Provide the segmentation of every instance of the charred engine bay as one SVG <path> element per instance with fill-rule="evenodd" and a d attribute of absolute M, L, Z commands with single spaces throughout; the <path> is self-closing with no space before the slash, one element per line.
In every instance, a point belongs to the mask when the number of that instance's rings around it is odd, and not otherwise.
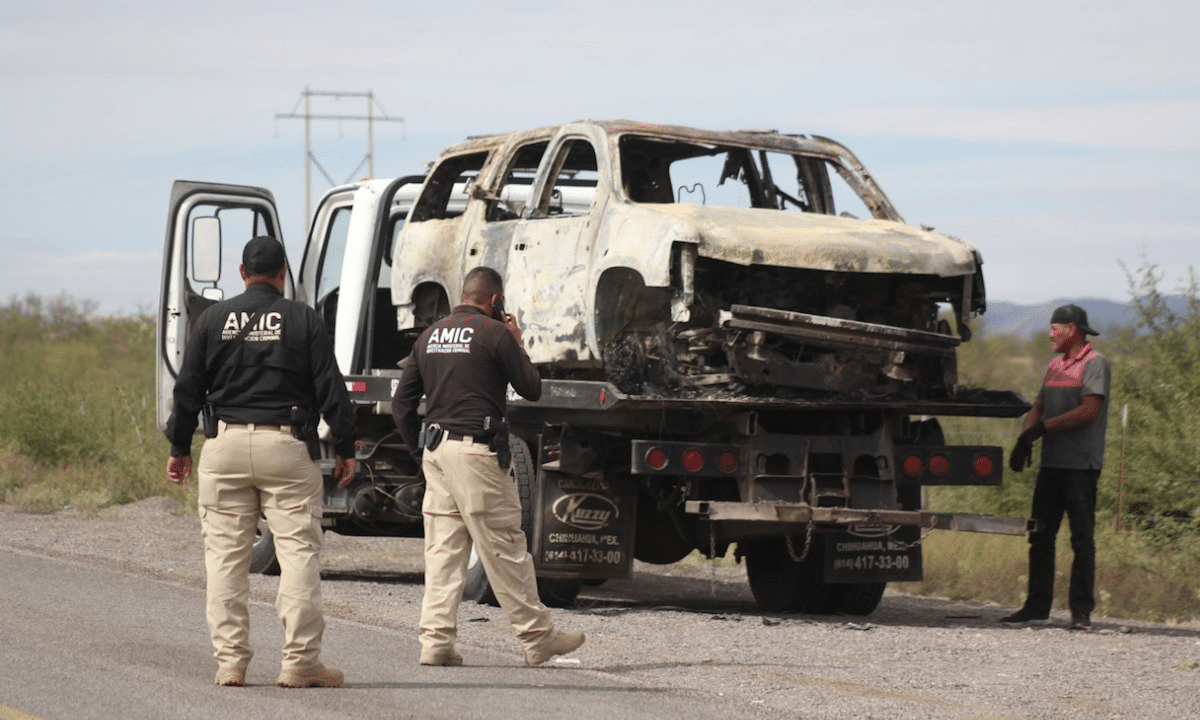
<path fill-rule="evenodd" d="M 957 393 L 954 348 L 958 343 L 946 321 L 939 318 L 939 303 L 956 303 L 952 288 L 962 289 L 961 278 L 826 272 L 701 260 L 696 268 L 688 322 L 670 322 L 659 315 L 656 322 L 627 323 L 624 332 L 603 347 L 605 378 L 630 395 L 673 397 L 772 397 L 815 399 L 832 396 L 847 398 L 946 399 Z M 654 314 L 642 311 L 634 316 L 653 319 Z"/>

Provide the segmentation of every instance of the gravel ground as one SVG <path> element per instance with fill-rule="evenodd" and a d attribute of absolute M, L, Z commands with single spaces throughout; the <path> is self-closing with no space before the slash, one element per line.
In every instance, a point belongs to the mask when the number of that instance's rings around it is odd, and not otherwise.
<path fill-rule="evenodd" d="M 741 569 L 686 562 L 664 567 L 636 564 L 634 578 L 585 589 L 575 609 L 554 611 L 559 624 L 587 631 L 588 644 L 560 664 L 638 685 L 667 686 L 752 709 L 763 718 L 1184 718 L 1200 716 L 1200 626 L 1157 624 L 1097 617 L 1092 632 L 1067 631 L 1065 613 L 1056 613 L 1054 625 L 1041 629 L 1009 629 L 997 623 L 1011 608 L 887 593 L 877 612 L 864 618 L 762 614 L 755 608 Z M 0 546 L 95 563 L 203 588 L 203 570 L 198 519 L 170 499 L 157 498 L 89 514 L 66 510 L 53 515 L 26 515 L 0 505 Z M 393 628 L 416 627 L 422 589 L 420 540 L 346 537 L 328 533 L 324 553 L 326 615 Z M 515 638 L 498 608 L 469 604 L 463 606 L 460 648 L 471 665 L 472 653 L 520 657 Z M 272 603 L 276 580 L 257 576 L 252 584 L 256 599 Z"/>

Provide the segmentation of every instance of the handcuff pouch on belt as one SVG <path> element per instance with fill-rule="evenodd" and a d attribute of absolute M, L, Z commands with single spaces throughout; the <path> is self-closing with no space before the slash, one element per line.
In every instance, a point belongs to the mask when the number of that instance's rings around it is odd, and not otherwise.
<path fill-rule="evenodd" d="M 305 442 L 311 459 L 316 460 L 320 458 L 320 445 L 318 431 L 317 414 L 308 409 L 298 406 L 292 406 L 290 410 L 292 436 Z"/>

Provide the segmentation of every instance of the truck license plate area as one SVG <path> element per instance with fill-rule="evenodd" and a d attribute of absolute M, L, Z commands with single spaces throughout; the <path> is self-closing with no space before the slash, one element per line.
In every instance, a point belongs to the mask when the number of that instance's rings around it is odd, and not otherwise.
<path fill-rule="evenodd" d="M 840 583 L 918 581 L 923 579 L 922 555 L 919 543 L 920 528 L 913 526 L 861 524 L 827 536 L 826 542 L 825 575 L 827 582 Z"/>

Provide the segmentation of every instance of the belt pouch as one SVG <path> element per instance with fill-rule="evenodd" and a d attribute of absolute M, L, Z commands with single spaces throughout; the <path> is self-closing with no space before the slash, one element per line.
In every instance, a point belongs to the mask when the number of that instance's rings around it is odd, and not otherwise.
<path fill-rule="evenodd" d="M 436 423 L 432 423 L 427 426 L 425 430 L 424 446 L 427 450 L 431 451 L 437 448 L 445 435 L 440 425 Z"/>
<path fill-rule="evenodd" d="M 218 419 L 214 405 L 210 404 L 205 404 L 202 408 L 201 417 L 204 436 L 211 439 L 216 437 L 218 433 Z"/>

